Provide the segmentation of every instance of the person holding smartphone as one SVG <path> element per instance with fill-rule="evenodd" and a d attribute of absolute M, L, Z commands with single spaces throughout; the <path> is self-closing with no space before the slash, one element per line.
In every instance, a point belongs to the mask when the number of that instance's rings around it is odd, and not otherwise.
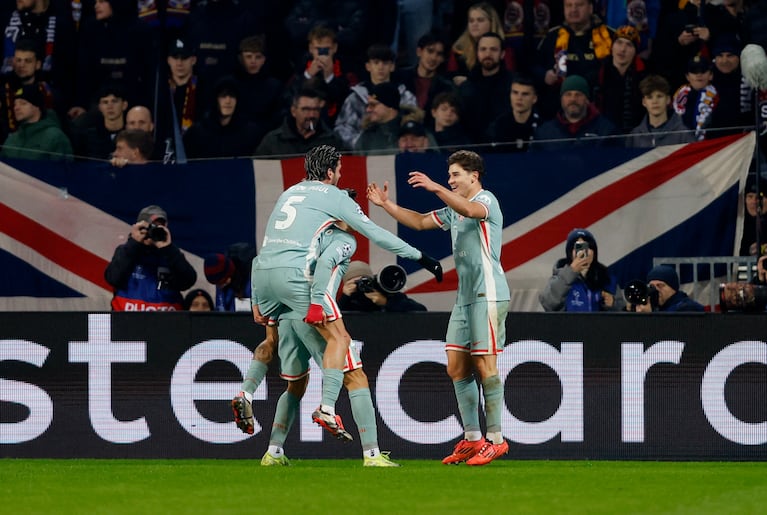
<path fill-rule="evenodd" d="M 546 286 L 539 296 L 539 301 L 545 311 L 589 312 L 624 310 L 625 300 L 616 294 L 619 290 L 616 279 L 609 271 L 607 267 L 598 261 L 598 249 L 596 241 L 592 233 L 585 229 L 579 228 L 571 231 L 568 235 L 565 247 L 565 257 L 558 260 Z"/>

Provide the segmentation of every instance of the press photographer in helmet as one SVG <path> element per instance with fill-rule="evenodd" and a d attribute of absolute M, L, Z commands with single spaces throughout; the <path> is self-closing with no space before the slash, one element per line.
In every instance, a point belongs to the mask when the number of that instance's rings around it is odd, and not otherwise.
<path fill-rule="evenodd" d="M 381 270 L 377 276 L 373 274 L 372 270 L 368 264 L 362 261 L 352 261 L 343 277 L 343 289 L 338 303 L 341 311 L 384 312 L 400 312 L 427 311 L 426 307 L 412 299 L 400 291 L 404 284 L 406 275 L 403 269 L 395 265 L 390 265 Z"/>
<path fill-rule="evenodd" d="M 585 229 L 574 229 L 567 237 L 565 248 L 565 257 L 557 261 L 552 274 L 546 286 L 539 296 L 539 300 L 545 311 L 589 312 L 610 311 L 621 311 L 625 305 L 624 300 L 616 295 L 618 288 L 616 278 L 609 272 L 607 267 L 598 261 L 598 249 L 596 241 L 592 233 Z"/>

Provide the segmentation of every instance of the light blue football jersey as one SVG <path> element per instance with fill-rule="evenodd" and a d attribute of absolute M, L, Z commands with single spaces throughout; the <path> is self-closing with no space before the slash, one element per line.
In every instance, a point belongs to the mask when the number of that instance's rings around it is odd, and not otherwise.
<path fill-rule="evenodd" d="M 452 247 L 458 278 L 458 288 L 456 305 L 466 305 L 481 301 L 505 301 L 510 299 L 508 284 L 500 260 L 502 241 L 503 217 L 497 198 L 490 192 L 482 189 L 470 201 L 480 203 L 485 206 L 488 214 L 484 219 L 468 218 L 458 214 L 449 206 L 431 212 L 432 217 L 442 229 L 451 231 Z"/>
<path fill-rule="evenodd" d="M 421 258 L 421 252 L 401 239 L 372 222 L 362 211 L 359 205 L 349 197 L 347 193 L 335 186 L 317 181 L 304 181 L 289 188 L 281 194 L 268 220 L 257 266 L 263 270 L 286 267 L 303 269 L 309 277 L 311 263 L 315 261 L 318 255 L 317 241 L 321 233 L 337 220 L 344 221 L 355 230 L 382 248 L 406 259 L 417 260 Z"/>

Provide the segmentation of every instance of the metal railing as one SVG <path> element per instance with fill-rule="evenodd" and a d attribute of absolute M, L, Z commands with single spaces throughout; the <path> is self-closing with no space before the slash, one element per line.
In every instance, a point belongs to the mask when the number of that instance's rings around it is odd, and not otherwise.
<path fill-rule="evenodd" d="M 653 266 L 664 265 L 670 265 L 674 267 L 680 279 L 680 287 L 694 299 L 713 311 L 719 311 L 719 283 L 742 281 L 750 282 L 756 274 L 757 257 L 753 256 L 724 256 L 722 257 L 653 257 Z M 707 294 L 709 299 L 708 304 L 703 300 Z"/>

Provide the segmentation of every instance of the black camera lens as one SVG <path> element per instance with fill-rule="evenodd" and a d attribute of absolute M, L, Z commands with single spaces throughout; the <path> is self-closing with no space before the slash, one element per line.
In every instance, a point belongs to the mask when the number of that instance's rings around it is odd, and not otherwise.
<path fill-rule="evenodd" d="M 153 223 L 151 223 L 147 228 L 147 238 L 151 239 L 158 242 L 166 241 L 168 234 L 166 230 L 163 226 Z"/>
<path fill-rule="evenodd" d="M 362 276 L 356 281 L 357 289 L 362 293 L 370 293 L 376 291 L 376 282 L 374 277 L 368 276 Z"/>

